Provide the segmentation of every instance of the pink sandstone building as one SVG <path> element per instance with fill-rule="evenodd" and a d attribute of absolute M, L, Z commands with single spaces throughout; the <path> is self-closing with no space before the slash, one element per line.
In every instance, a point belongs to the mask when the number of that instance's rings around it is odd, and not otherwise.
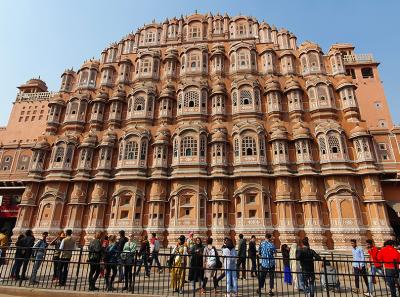
<path fill-rule="evenodd" d="M 361 240 L 372 238 L 379 243 L 395 234 L 399 219 L 400 128 L 393 125 L 377 67 L 379 63 L 369 54 L 356 54 L 352 44 L 333 44 L 325 54 L 315 42 L 306 41 L 298 45 L 296 36 L 284 28 L 279 30 L 251 17 L 196 14 L 147 25 L 106 48 L 99 59 L 86 60 L 78 71 L 67 70 L 62 74 L 60 91 L 49 93 L 45 83 L 35 78 L 20 86 L 7 128 L 0 130 L 0 196 L 16 201 L 13 206 L 20 210 L 7 221 L 15 235 L 30 227 L 36 233 L 48 230 L 53 236 L 62 229 L 71 228 L 83 244 L 99 230 L 116 233 L 121 229 L 138 234 L 156 232 L 171 244 L 180 235 L 192 231 L 201 236 L 211 236 L 218 240 L 239 233 L 261 236 L 267 231 L 273 232 L 277 242 L 290 243 L 307 235 L 315 248 L 343 248 L 351 237 Z"/>

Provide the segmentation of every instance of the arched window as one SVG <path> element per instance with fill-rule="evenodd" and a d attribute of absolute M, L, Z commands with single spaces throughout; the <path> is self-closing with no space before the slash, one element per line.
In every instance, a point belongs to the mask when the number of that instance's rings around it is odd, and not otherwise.
<path fill-rule="evenodd" d="M 206 141 L 205 137 L 201 137 L 200 140 L 200 156 L 203 157 L 205 156 L 206 148 Z"/>
<path fill-rule="evenodd" d="M 188 137 L 185 137 L 181 140 L 180 153 L 181 156 L 197 156 L 197 140 L 190 136 L 186 136 Z"/>
<path fill-rule="evenodd" d="M 140 97 L 136 97 L 134 101 L 134 109 L 135 111 L 139 111 L 144 110 L 145 102 L 145 101 L 144 97 L 138 96 Z"/>
<path fill-rule="evenodd" d="M 146 141 L 142 141 L 141 143 L 141 147 L 140 160 L 146 160 L 147 150 L 147 143 Z"/>
<path fill-rule="evenodd" d="M 239 155 L 239 139 L 236 138 L 234 141 L 234 148 L 235 156 L 238 157 Z"/>
<path fill-rule="evenodd" d="M 237 92 L 235 92 L 237 91 L 233 92 L 232 97 L 232 102 L 233 106 L 237 106 Z"/>
<path fill-rule="evenodd" d="M 184 98 L 184 107 L 199 107 L 199 98 L 200 100 L 199 92 L 197 91 L 189 91 L 185 93 Z"/>
<path fill-rule="evenodd" d="M 240 104 L 243 105 L 248 105 L 252 104 L 252 95 L 250 91 L 248 90 L 240 90 Z"/>
<path fill-rule="evenodd" d="M 130 141 L 126 143 L 125 148 L 124 159 L 126 160 L 130 160 L 137 159 L 138 153 L 138 146 L 136 142 L 134 141 Z"/>
<path fill-rule="evenodd" d="M 335 136 L 329 136 L 328 138 L 328 142 L 330 153 L 339 153 L 341 151 L 340 148 L 340 144 L 338 138 Z"/>
<path fill-rule="evenodd" d="M 54 158 L 54 162 L 62 162 L 64 157 L 64 147 L 60 147 L 62 146 L 58 147 L 57 146 L 56 152 Z"/>
<path fill-rule="evenodd" d="M 242 140 L 242 155 L 245 156 L 252 156 L 257 154 L 256 146 L 256 142 L 254 138 L 249 136 L 245 136 Z"/>
<path fill-rule="evenodd" d="M 321 137 L 318 141 L 319 141 L 320 151 L 322 155 L 325 155 L 326 153 L 326 146 L 325 139 Z"/>

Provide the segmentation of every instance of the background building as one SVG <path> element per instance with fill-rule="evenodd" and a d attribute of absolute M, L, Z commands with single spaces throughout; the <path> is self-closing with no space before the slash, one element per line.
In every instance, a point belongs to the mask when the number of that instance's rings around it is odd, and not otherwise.
<path fill-rule="evenodd" d="M 44 96 L 48 102 L 47 125 L 35 127 L 30 132 L 37 136 L 30 146 L 29 174 L 20 180 L 24 190 L 14 233 L 30 228 L 39 233 L 45 230 L 53 234 L 64 228 L 72 228 L 83 243 L 99 229 L 114 233 L 121 229 L 138 234 L 155 231 L 164 236 L 166 242 L 175 240 L 179 234 L 194 231 L 202 236 L 211 235 L 219 241 L 226 235 L 238 233 L 262 235 L 268 230 L 275 233 L 277 241 L 288 243 L 307 235 L 315 248 L 344 248 L 350 238 L 364 239 L 369 237 L 381 242 L 392 235 L 392 226 L 398 219 L 398 212 L 399 129 L 393 126 L 377 68 L 378 64 L 371 55 L 356 55 L 352 44 L 334 44 L 325 55 L 317 44 L 307 41 L 298 46 L 296 37 L 290 32 L 244 16 L 194 15 L 147 25 L 104 50 L 100 59 L 87 60 L 76 73 L 69 69 L 62 74 L 60 92 Z M 13 148 L 3 147 L 2 166 L 8 173 L 0 175 L 6 186 L 18 173 L 3 164 Z M 21 109 L 13 108 L 10 123 L 25 119 Z M 0 137 L 11 137 L 7 129 Z"/>

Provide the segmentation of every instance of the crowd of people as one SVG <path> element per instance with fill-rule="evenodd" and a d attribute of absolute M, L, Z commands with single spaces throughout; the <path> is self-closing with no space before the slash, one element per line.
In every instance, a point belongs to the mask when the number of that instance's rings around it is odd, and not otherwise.
<path fill-rule="evenodd" d="M 252 235 L 248 243 L 243 234 L 239 234 L 236 248 L 232 238 L 226 237 L 220 253 L 213 244 L 213 238 L 207 238 L 205 243 L 192 232 L 187 236 L 181 235 L 169 256 L 165 266 L 170 274 L 170 286 L 173 291 L 182 293 L 187 282 L 192 284 L 193 291 L 205 293 L 210 280 L 213 290 L 218 290 L 222 279 L 226 278 L 226 297 L 235 297 L 238 292 L 238 278 L 246 279 L 250 270 L 250 276 L 258 280 L 257 294 L 262 294 L 266 285 L 269 296 L 274 296 L 276 271 L 282 272 L 284 283 L 304 292 L 306 296 L 313 297 L 315 293 L 316 281 L 315 260 L 321 263 L 319 272 L 322 288 L 326 290 L 340 291 L 339 275 L 335 267 L 328 261 L 322 259 L 311 247 L 307 237 L 297 243 L 291 245 L 283 244 L 280 248 L 283 266 L 277 267 L 277 253 L 272 234 L 267 233 L 257 247 L 257 238 Z M 90 291 L 100 290 L 97 286 L 99 276 L 104 277 L 106 290 L 113 291 L 116 278 L 119 283 L 123 283 L 123 290 L 131 290 L 143 266 L 145 279 L 149 277 L 151 269 L 157 269 L 159 273 L 164 272 L 158 256 L 162 245 L 155 232 L 149 237 L 145 235 L 138 241 L 132 233 L 127 237 L 122 229 L 117 236 L 98 232 L 88 246 L 87 262 L 89 267 L 88 280 Z M 38 284 L 38 272 L 45 258 L 47 249 L 52 246 L 53 280 L 60 286 L 65 286 L 68 278 L 68 269 L 76 245 L 71 229 L 59 233 L 56 238 L 48 242 L 48 232 L 43 232 L 41 239 L 35 240 L 32 230 L 28 230 L 16 240 L 14 258 L 10 278 L 17 280 L 29 280 L 30 284 Z M 354 294 L 360 294 L 360 277 L 365 283 L 364 295 L 373 296 L 376 275 L 384 277 L 392 297 L 397 297 L 398 277 L 400 254 L 394 247 L 394 241 L 388 240 L 379 250 L 369 238 L 366 242 L 369 261 L 366 260 L 363 250 L 353 238 L 350 242 L 353 260 L 352 264 L 355 283 Z M 0 247 L 1 265 L 4 261 L 8 242 L 7 235 L 3 230 L 0 234 Z M 33 261 L 30 277 L 26 277 L 29 260 Z M 246 264 L 248 259 L 252 267 L 247 271 Z"/>

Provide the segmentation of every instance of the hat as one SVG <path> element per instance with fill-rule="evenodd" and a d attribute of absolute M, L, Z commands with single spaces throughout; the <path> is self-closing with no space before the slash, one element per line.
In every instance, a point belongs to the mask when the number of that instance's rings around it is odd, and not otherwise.
<path fill-rule="evenodd" d="M 184 235 L 180 235 L 182 236 L 179 236 L 178 240 L 184 242 L 186 239 Z"/>

